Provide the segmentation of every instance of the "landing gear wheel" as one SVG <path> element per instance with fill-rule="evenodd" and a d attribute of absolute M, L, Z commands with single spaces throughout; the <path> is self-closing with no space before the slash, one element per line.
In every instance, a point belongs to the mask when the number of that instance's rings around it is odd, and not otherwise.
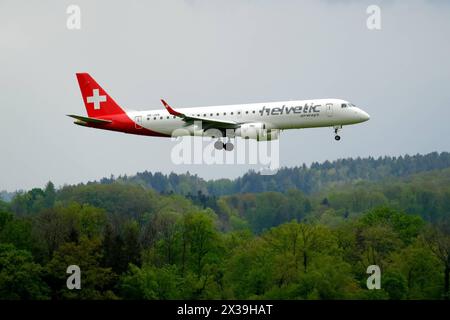
<path fill-rule="evenodd" d="M 221 150 L 225 147 L 223 143 L 219 140 L 215 142 L 214 145 L 215 149 L 220 150 Z"/>
<path fill-rule="evenodd" d="M 338 135 L 338 134 L 341 129 L 342 129 L 342 125 L 338 125 L 340 126 L 335 126 L 333 127 L 335 136 L 335 140 L 338 141 L 342 138 Z"/>
<path fill-rule="evenodd" d="M 226 142 L 228 143 L 223 144 L 224 149 L 227 151 L 232 151 L 234 149 L 234 145 L 230 142 Z"/>

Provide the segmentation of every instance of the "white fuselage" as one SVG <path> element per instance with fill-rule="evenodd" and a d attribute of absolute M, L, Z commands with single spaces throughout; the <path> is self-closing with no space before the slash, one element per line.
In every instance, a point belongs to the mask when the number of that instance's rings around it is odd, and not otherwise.
<path fill-rule="evenodd" d="M 319 99 L 315 100 L 303 100 L 245 104 L 201 107 L 183 108 L 177 109 L 187 116 L 212 119 L 222 121 L 232 121 L 243 124 L 248 123 L 263 123 L 266 129 L 281 129 L 279 130 L 319 127 L 335 127 L 359 123 L 369 120 L 369 115 L 359 108 L 344 100 L 336 99 Z M 185 129 L 186 133 L 191 135 L 199 129 L 196 124 L 188 124 L 180 118 L 170 114 L 166 109 L 158 109 L 160 110 L 138 111 L 131 111 L 127 112 L 128 116 L 139 126 L 151 130 L 168 135 L 172 135 L 177 129 Z"/>

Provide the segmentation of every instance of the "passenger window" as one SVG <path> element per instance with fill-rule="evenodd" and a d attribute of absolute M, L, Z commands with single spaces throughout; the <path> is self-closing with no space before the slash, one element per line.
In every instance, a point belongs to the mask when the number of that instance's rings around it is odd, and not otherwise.
<path fill-rule="evenodd" d="M 231 112 L 231 116 L 232 115 L 235 113 Z"/>
<path fill-rule="evenodd" d="M 348 106 L 346 104 L 342 104 L 341 107 L 342 108 L 346 108 Z"/>

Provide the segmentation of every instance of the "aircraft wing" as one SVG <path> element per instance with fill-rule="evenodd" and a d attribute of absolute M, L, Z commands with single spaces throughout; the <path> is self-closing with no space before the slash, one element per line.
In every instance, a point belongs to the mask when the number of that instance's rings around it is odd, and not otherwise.
<path fill-rule="evenodd" d="M 169 113 L 174 116 L 182 118 L 186 122 L 190 124 L 196 121 L 202 121 L 205 127 L 222 129 L 231 128 L 236 128 L 240 126 L 238 122 L 219 119 L 210 118 L 204 117 L 198 117 L 190 116 L 175 110 L 166 103 L 162 98 L 161 101 Z"/>

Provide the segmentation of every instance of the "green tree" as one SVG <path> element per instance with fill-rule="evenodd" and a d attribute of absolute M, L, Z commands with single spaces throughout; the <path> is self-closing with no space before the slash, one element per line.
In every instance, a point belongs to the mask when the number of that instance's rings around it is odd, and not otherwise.
<path fill-rule="evenodd" d="M 433 253 L 439 260 L 441 263 L 444 275 L 443 292 L 443 298 L 449 301 L 450 297 L 450 219 L 446 221 L 442 221 L 441 225 L 435 226 L 430 226 L 424 233 L 423 239 Z"/>
<path fill-rule="evenodd" d="M 401 273 L 393 272 L 389 272 L 382 276 L 381 281 L 382 281 L 381 285 L 384 291 L 386 291 L 392 300 L 400 300 L 405 298 L 407 294 L 407 281 Z"/>
<path fill-rule="evenodd" d="M 442 283 L 443 273 L 440 267 L 440 261 L 426 245 L 424 245 L 422 241 L 416 240 L 416 241 L 404 249 L 394 252 L 392 256 L 392 262 L 389 267 L 389 270 L 401 273 L 406 281 L 408 291 L 405 298 L 410 299 L 439 299 L 442 291 Z"/>
<path fill-rule="evenodd" d="M 32 220 L 25 218 L 13 218 L 13 216 L 8 214 L 3 215 L 0 212 L 0 243 L 6 243 L 13 244 L 16 248 L 28 250 L 32 251 L 36 247 L 32 233 Z M 1 225 L 4 223 L 3 228 Z"/>
<path fill-rule="evenodd" d="M 9 203 L 5 202 L 1 199 L 0 200 L 0 212 L 10 212 L 10 207 Z"/>
<path fill-rule="evenodd" d="M 14 300 L 19 299 L 30 300 L 45 299 L 49 299 L 49 289 L 42 279 L 42 268 L 37 264 L 33 262 L 32 256 L 28 251 L 16 249 L 12 244 L 0 244 L 0 299 Z"/>
<path fill-rule="evenodd" d="M 64 243 L 56 250 L 51 261 L 45 267 L 46 273 L 46 277 L 51 284 L 52 294 L 54 298 L 59 299 L 115 299 L 116 297 L 112 290 L 117 276 L 112 272 L 110 268 L 105 268 L 100 265 L 101 259 L 101 243 L 99 239 L 88 239 L 85 237 L 81 237 L 79 243 Z M 68 275 L 66 271 L 69 265 L 76 265 L 80 267 L 81 273 L 81 290 L 69 290 L 66 285 Z"/>
<path fill-rule="evenodd" d="M 401 240 L 405 243 L 410 243 L 412 239 L 418 236 L 425 224 L 421 217 L 416 215 L 409 215 L 395 210 L 387 207 L 376 207 L 369 211 L 361 218 L 361 222 L 365 225 L 369 226 L 380 225 L 387 225 L 391 227 L 399 236 Z"/>
<path fill-rule="evenodd" d="M 310 272 L 301 275 L 294 287 L 292 298 L 301 299 L 323 299 L 327 300 L 336 299 L 351 299 L 359 297 L 361 294 L 361 290 L 358 286 L 357 282 L 353 278 L 351 274 L 351 266 L 345 262 L 338 256 L 319 255 L 312 263 Z"/>
<path fill-rule="evenodd" d="M 182 284 L 183 284 L 178 272 L 174 266 L 167 266 L 158 268 L 148 265 L 146 265 L 141 268 L 131 264 L 128 272 L 122 276 L 119 287 L 120 287 L 121 296 L 126 299 L 178 299 L 182 298 L 181 292 L 183 291 Z"/>
<path fill-rule="evenodd" d="M 43 254 L 45 255 L 45 259 L 50 259 L 52 256 L 54 251 L 58 249 L 58 247 L 68 241 L 72 229 L 72 225 L 66 221 L 60 210 L 53 208 L 43 210 L 43 211 L 33 219 L 33 235 L 39 242 L 42 248 Z"/>
<path fill-rule="evenodd" d="M 155 253 L 152 262 L 160 266 L 166 264 L 174 264 L 178 262 L 180 258 L 181 251 L 180 244 L 181 246 L 182 218 L 181 214 L 173 211 L 162 211 L 152 216 L 145 229 L 145 245 L 154 249 Z"/>
<path fill-rule="evenodd" d="M 199 277 L 201 276 L 205 265 L 209 263 L 213 263 L 217 258 L 220 238 L 215 226 L 214 214 L 211 212 L 202 213 L 200 212 L 191 214 L 185 215 L 184 222 L 185 225 L 184 232 L 187 233 L 186 237 L 189 244 L 190 263 L 194 272 Z"/>
<path fill-rule="evenodd" d="M 135 221 L 130 221 L 125 225 L 124 230 L 124 243 L 123 254 L 125 258 L 127 265 L 130 263 L 137 265 L 140 265 L 141 261 L 141 247 L 139 237 L 140 239 L 140 231 L 138 223 Z"/>
<path fill-rule="evenodd" d="M 49 181 L 46 186 L 44 192 L 44 206 L 47 208 L 49 208 L 53 206 L 55 202 L 56 198 L 56 192 L 54 184 L 50 181 Z"/>
<path fill-rule="evenodd" d="M 6 211 L 2 211 L 0 208 L 0 235 L 4 228 L 9 222 L 13 220 L 13 216 L 12 213 Z"/>

